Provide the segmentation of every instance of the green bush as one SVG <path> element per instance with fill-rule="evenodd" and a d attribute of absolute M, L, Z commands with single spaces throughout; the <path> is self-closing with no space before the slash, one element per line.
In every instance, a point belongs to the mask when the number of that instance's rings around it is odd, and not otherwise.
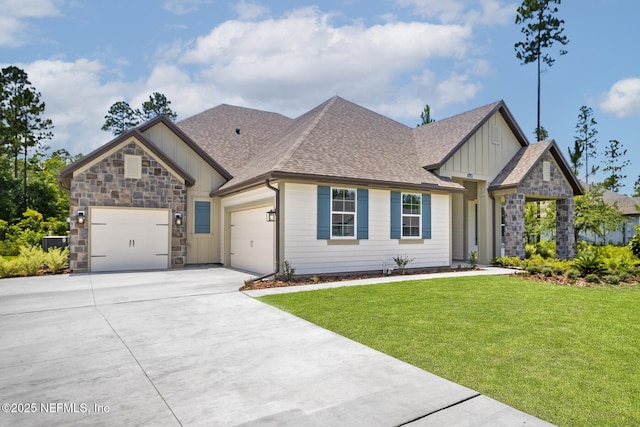
<path fill-rule="evenodd" d="M 20 275 L 21 267 L 17 259 L 5 259 L 0 256 L 0 278 L 4 278 L 13 277 Z"/>
<path fill-rule="evenodd" d="M 589 283 L 600 283 L 600 280 L 598 275 L 594 274 L 588 274 L 585 276 L 585 280 Z"/>
<path fill-rule="evenodd" d="M 537 274 L 541 272 L 542 271 L 542 267 L 539 265 L 538 265 L 532 264 L 534 265 L 529 265 L 524 269 L 530 274 Z"/>
<path fill-rule="evenodd" d="M 502 267 L 513 267 L 522 268 L 522 261 L 519 257 L 515 256 L 506 256 L 502 257 L 494 258 L 491 262 L 492 265 Z"/>
<path fill-rule="evenodd" d="M 288 262 L 290 261 L 285 260 L 282 264 L 282 275 L 281 275 L 284 281 L 290 281 L 292 280 L 295 273 L 295 268 Z"/>
<path fill-rule="evenodd" d="M 622 272 L 618 273 L 618 275 L 620 279 L 621 282 L 628 282 L 631 280 L 632 276 L 632 275 L 625 271 L 626 272 Z"/>
<path fill-rule="evenodd" d="M 62 270 L 68 266 L 69 258 L 69 247 L 63 249 L 61 248 L 51 248 L 48 252 L 44 253 L 43 260 L 44 265 L 46 265 L 51 272 L 55 273 Z"/>
<path fill-rule="evenodd" d="M 554 274 L 557 275 L 563 275 L 565 272 L 565 268 L 560 266 L 554 266 L 552 269 Z"/>
<path fill-rule="evenodd" d="M 580 273 L 580 274 L 586 278 L 587 275 L 596 275 L 600 276 L 606 273 L 607 269 L 602 259 L 598 255 L 591 253 L 587 252 L 577 258 L 573 260 L 573 265 Z"/>
<path fill-rule="evenodd" d="M 44 262 L 44 253 L 39 246 L 25 246 L 20 248 L 20 252 L 19 256 L 16 260 L 21 269 L 20 273 L 27 276 L 33 276 L 38 274 Z"/>
<path fill-rule="evenodd" d="M 629 247 L 631 251 L 636 257 L 640 258 L 640 225 L 635 227 L 636 233 L 636 234 L 631 240 L 629 244 Z"/>
<path fill-rule="evenodd" d="M 555 241 L 545 240 L 541 240 L 536 246 L 536 253 L 545 258 L 555 258 Z"/>
<path fill-rule="evenodd" d="M 617 285 L 621 282 L 619 281 L 621 281 L 619 276 L 615 274 L 610 274 L 604 277 L 605 282 L 610 284 Z"/>
<path fill-rule="evenodd" d="M 573 281 L 575 281 L 579 276 L 580 275 L 578 271 L 574 269 L 569 269 L 571 270 L 567 271 L 567 278 Z"/>
<path fill-rule="evenodd" d="M 544 267 L 541 269 L 541 273 L 546 277 L 550 277 L 553 276 L 553 269 L 549 267 Z"/>

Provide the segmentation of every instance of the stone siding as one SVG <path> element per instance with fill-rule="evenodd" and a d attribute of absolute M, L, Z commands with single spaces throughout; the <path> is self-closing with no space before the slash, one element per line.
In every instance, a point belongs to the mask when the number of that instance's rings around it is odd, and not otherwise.
<path fill-rule="evenodd" d="M 177 179 L 138 144 L 132 141 L 119 150 L 110 155 L 72 179 L 70 190 L 71 207 L 70 212 L 71 219 L 70 228 L 70 268 L 77 272 L 86 272 L 89 268 L 89 234 L 90 216 L 84 224 L 77 223 L 77 211 L 84 211 L 89 217 L 89 207 L 157 208 L 171 209 L 171 220 L 174 213 L 182 213 L 185 218 L 187 194 L 186 185 Z M 183 267 L 186 260 L 186 231 L 184 221 L 182 226 L 171 225 L 170 268 Z M 141 179 L 124 178 L 124 154 L 139 155 L 142 161 L 142 174 Z"/>
<path fill-rule="evenodd" d="M 574 209 L 573 190 L 551 154 L 547 152 L 536 164 L 527 176 L 517 187 L 517 193 L 505 196 L 505 255 L 523 257 L 525 253 L 524 242 L 524 221 L 526 196 L 556 201 L 556 254 L 558 258 L 567 259 L 573 258 L 575 254 L 574 219 Z M 550 165 L 550 179 L 545 182 L 543 162 L 548 161 Z"/>

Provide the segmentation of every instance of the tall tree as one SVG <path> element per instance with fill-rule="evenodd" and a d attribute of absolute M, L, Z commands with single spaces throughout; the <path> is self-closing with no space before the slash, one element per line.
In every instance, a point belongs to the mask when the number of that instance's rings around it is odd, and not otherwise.
<path fill-rule="evenodd" d="M 521 25 L 521 31 L 524 35 L 524 41 L 517 42 L 514 46 L 517 58 L 521 60 L 523 64 L 537 62 L 537 140 L 541 140 L 540 108 L 541 100 L 541 62 L 551 67 L 556 60 L 548 53 L 542 53 L 552 47 L 555 42 L 565 46 L 569 41 L 563 33 L 563 27 L 564 21 L 556 17 L 558 10 L 557 5 L 561 4 L 561 0 L 524 0 L 520 7 L 518 7 L 515 23 Z M 563 55 L 568 52 L 561 48 L 558 55 Z"/>
<path fill-rule="evenodd" d="M 623 170 L 630 164 L 630 160 L 626 159 L 627 151 L 618 140 L 612 139 L 605 150 L 605 157 L 604 162 L 605 166 L 603 169 L 608 175 L 603 182 L 603 187 L 611 191 L 619 192 L 622 185 L 621 181 L 625 179 L 627 175 L 623 174 Z"/>
<path fill-rule="evenodd" d="M 134 127 L 135 127 L 159 115 L 164 114 L 172 121 L 176 119 L 177 115 L 170 107 L 171 101 L 168 100 L 165 95 L 155 91 L 153 94 L 149 96 L 149 100 L 142 103 L 141 109 L 134 109 L 125 101 L 119 101 L 113 104 L 109 109 L 105 118 L 105 122 L 101 128 L 102 130 L 111 132 L 115 135 L 119 135 Z"/>
<path fill-rule="evenodd" d="M 593 116 L 593 111 L 590 107 L 582 106 L 578 116 L 578 121 L 576 125 L 576 134 L 574 137 L 574 151 L 569 150 L 569 154 L 575 174 L 582 165 L 582 158 L 584 158 L 585 172 L 584 178 L 586 183 L 589 184 L 589 177 L 597 172 L 599 168 L 593 161 L 591 167 L 589 167 L 589 159 L 595 159 L 597 155 L 597 147 L 598 141 L 596 137 L 598 133 L 596 128 L 597 122 Z"/>
<path fill-rule="evenodd" d="M 610 204 L 603 201 L 603 190 L 596 186 L 588 186 L 585 190 L 584 195 L 574 197 L 575 202 L 574 225 L 575 241 L 577 242 L 580 234 L 591 233 L 593 236 L 600 237 L 604 243 L 604 237 L 608 231 L 612 231 L 618 229 L 624 218 L 616 203 Z"/>
<path fill-rule="evenodd" d="M 534 136 L 537 140 L 537 142 L 544 141 L 550 138 L 547 130 L 542 126 L 538 127 L 534 131 Z"/>
<path fill-rule="evenodd" d="M 640 197 L 640 174 L 634 184 L 634 192 L 632 195 L 632 197 Z"/>
<path fill-rule="evenodd" d="M 2 96 L 0 100 L 0 133 L 5 149 L 11 153 L 14 163 L 14 178 L 18 179 L 18 157 L 23 154 L 23 181 L 22 202 L 23 212 L 27 207 L 27 163 L 29 150 L 37 150 L 41 148 L 44 141 L 54 136 L 51 131 L 53 124 L 51 120 L 42 117 L 45 110 L 45 104 L 41 99 L 41 95 L 32 85 L 25 71 L 15 66 L 10 66 L 2 69 L 0 80 Z"/>
<path fill-rule="evenodd" d="M 431 117 L 431 113 L 429 104 L 426 104 L 422 113 L 421 114 L 421 123 L 416 126 L 420 127 L 436 121 Z"/>

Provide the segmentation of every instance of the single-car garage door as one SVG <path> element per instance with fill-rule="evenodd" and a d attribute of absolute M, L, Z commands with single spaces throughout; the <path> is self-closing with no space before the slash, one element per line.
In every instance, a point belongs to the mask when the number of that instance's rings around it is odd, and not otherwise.
<path fill-rule="evenodd" d="M 169 231 L 170 211 L 166 209 L 150 209 L 92 208 L 89 215 L 90 227 L 90 268 L 93 272 L 127 270 L 167 269 L 169 264 Z"/>
<path fill-rule="evenodd" d="M 274 271 L 274 249 L 273 245 L 274 233 L 274 222 L 266 222 L 266 213 L 271 207 L 263 207 L 259 208 L 239 211 L 231 213 L 231 224 L 230 261 L 231 267 L 260 274 L 266 274 Z"/>

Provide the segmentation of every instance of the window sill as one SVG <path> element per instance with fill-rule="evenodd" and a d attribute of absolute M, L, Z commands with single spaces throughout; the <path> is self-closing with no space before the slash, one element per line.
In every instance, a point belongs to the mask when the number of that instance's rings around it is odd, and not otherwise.
<path fill-rule="evenodd" d="M 326 241 L 328 246 L 329 245 L 359 245 L 359 240 L 355 239 L 335 239 L 331 240 L 331 239 Z"/>
<path fill-rule="evenodd" d="M 417 239 L 403 238 L 405 239 L 400 239 L 398 240 L 399 244 L 422 244 L 424 243 L 424 239 Z"/>

